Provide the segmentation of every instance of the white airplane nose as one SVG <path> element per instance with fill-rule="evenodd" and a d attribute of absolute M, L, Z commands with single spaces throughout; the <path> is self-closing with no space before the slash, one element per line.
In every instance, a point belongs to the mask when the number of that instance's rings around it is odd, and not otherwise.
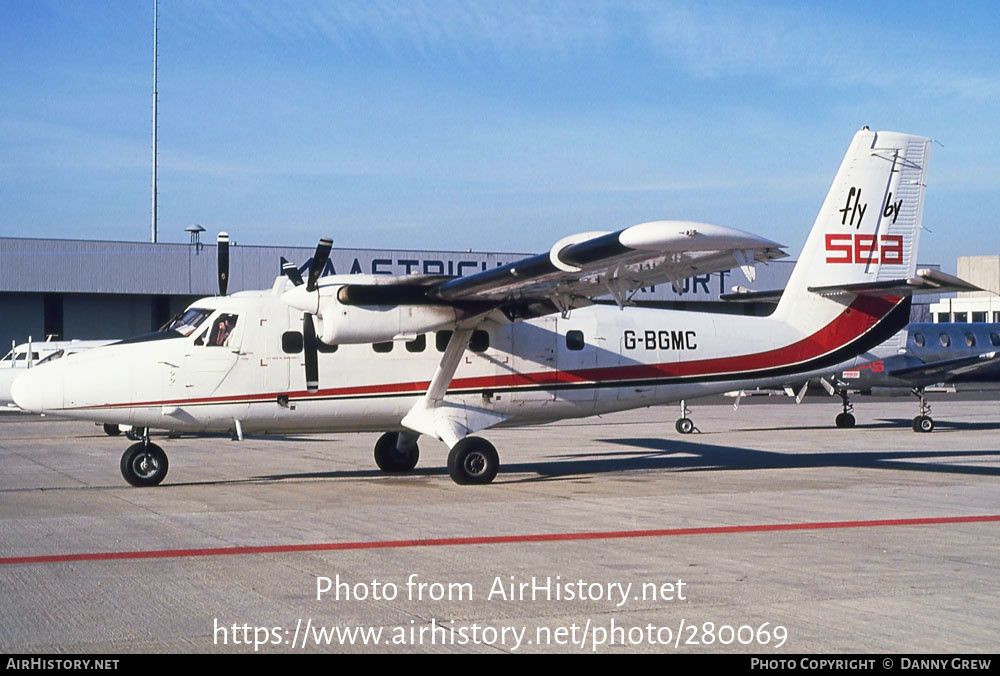
<path fill-rule="evenodd" d="M 11 395 L 14 402 L 22 410 L 38 413 L 63 408 L 61 378 L 52 369 L 40 368 L 33 368 L 27 370 L 15 379 L 11 387 Z"/>

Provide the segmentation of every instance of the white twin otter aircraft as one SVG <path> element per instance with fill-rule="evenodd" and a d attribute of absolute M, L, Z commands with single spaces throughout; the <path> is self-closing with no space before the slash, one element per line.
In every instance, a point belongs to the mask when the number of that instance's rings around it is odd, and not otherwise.
<path fill-rule="evenodd" d="M 947 290 L 954 277 L 916 268 L 930 139 L 898 133 L 864 130 L 855 135 L 775 312 L 765 317 L 634 307 L 629 298 L 639 288 L 732 268 L 735 260 L 751 279 L 755 264 L 784 256 L 778 243 L 735 229 L 693 222 L 655 221 L 611 233 L 589 232 L 561 239 L 549 252 L 464 277 L 334 275 L 321 278 L 333 242 L 321 239 L 305 281 L 291 263 L 270 291 L 249 291 L 198 300 L 164 330 L 33 368 L 14 382 L 12 395 L 18 406 L 28 411 L 147 429 L 144 438 L 126 449 L 119 466 L 126 481 L 137 486 L 158 485 L 167 473 L 167 456 L 148 436 L 148 427 L 182 433 L 205 433 L 384 432 L 374 447 L 375 463 L 386 472 L 409 472 L 417 464 L 419 436 L 437 438 L 450 449 L 446 466 L 457 484 L 489 484 L 499 471 L 499 456 L 492 443 L 474 434 L 493 427 L 528 425 L 654 405 L 825 373 L 853 365 L 856 357 L 907 325 L 912 292 Z M 228 238 L 220 237 L 220 279 L 228 269 Z M 615 303 L 594 304 L 603 295 Z"/>

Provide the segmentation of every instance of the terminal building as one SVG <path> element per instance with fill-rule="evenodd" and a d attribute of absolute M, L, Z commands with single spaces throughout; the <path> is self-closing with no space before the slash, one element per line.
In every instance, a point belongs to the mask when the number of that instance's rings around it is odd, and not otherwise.
<path fill-rule="evenodd" d="M 189 244 L 22 238 L 0 238 L 0 337 L 1 345 L 46 339 L 116 339 L 142 334 L 157 329 L 198 298 L 217 294 L 216 244 L 199 242 L 196 232 Z M 463 275 L 513 262 L 532 254 L 525 253 L 383 250 L 334 248 L 324 274 L 349 273 Z M 760 313 L 769 310 L 761 304 L 720 302 L 719 296 L 740 287 L 759 292 L 784 288 L 794 264 L 790 259 L 757 264 L 755 282 L 749 282 L 734 262 L 734 270 L 688 278 L 678 292 L 668 283 L 637 292 L 635 300 L 655 302 L 663 307 L 726 310 L 736 313 Z M 282 256 L 306 271 L 315 249 L 307 247 L 245 246 L 231 242 L 229 292 L 270 288 L 281 274 Z M 915 321 L 930 321 L 929 303 L 937 300 L 937 296 L 918 296 L 910 317 Z"/>
<path fill-rule="evenodd" d="M 982 256 L 959 257 L 957 263 L 957 276 L 984 289 L 978 292 L 960 292 L 955 297 L 943 298 L 929 307 L 934 322 L 944 323 L 973 322 L 987 322 L 1000 323 L 1000 255 L 984 255 Z"/>

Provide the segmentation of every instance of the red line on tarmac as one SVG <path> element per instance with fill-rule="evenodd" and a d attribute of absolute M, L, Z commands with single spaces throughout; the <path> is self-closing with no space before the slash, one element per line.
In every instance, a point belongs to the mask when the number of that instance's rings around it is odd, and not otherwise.
<path fill-rule="evenodd" d="M 69 562 L 202 557 L 350 550 L 501 544 L 637 538 L 809 530 L 886 527 L 992 522 L 1000 522 L 1000 515 L 971 516 L 799 523 L 620 531 L 515 535 L 406 540 L 233 547 L 107 552 L 0 558 L 0 565 Z"/>

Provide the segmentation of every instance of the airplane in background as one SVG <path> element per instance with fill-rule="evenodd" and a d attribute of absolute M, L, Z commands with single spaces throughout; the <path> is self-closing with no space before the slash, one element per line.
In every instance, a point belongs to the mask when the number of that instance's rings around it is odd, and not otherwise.
<path fill-rule="evenodd" d="M 292 263 L 269 291 L 242 292 L 198 300 L 166 329 L 31 370 L 14 384 L 14 400 L 27 411 L 145 428 L 147 433 L 123 453 L 119 467 L 127 482 L 139 486 L 160 484 L 169 468 L 165 451 L 149 440 L 148 428 L 197 433 L 359 432 L 383 432 L 374 447 L 375 463 L 385 472 L 410 472 L 419 460 L 418 437 L 433 437 L 448 445 L 448 473 L 457 484 L 489 484 L 499 471 L 499 454 L 490 442 L 474 434 L 493 427 L 529 425 L 667 403 L 748 386 L 814 377 L 858 362 L 856 356 L 887 340 L 907 323 L 911 293 L 969 288 L 954 277 L 916 268 L 930 142 L 926 138 L 865 128 L 855 134 L 775 312 L 767 317 L 651 309 L 629 305 L 639 288 L 730 268 L 734 259 L 752 280 L 755 264 L 784 256 L 777 243 L 742 231 L 703 223 L 658 220 L 612 232 L 587 232 L 561 239 L 548 252 L 464 277 L 333 275 L 320 279 L 333 242 L 321 239 L 305 280 Z M 228 275 L 228 247 L 220 234 L 220 283 Z M 609 295 L 615 305 L 594 303 Z"/>
<path fill-rule="evenodd" d="M 942 383 L 973 383 L 1000 382 L 1000 323 L 915 323 L 908 326 L 904 336 L 905 346 L 896 354 L 873 360 L 819 379 L 819 383 L 829 394 L 841 396 L 844 411 L 835 418 L 836 427 L 854 427 L 855 423 L 849 392 L 880 396 L 904 396 L 912 394 L 919 398 L 919 412 L 912 422 L 912 429 L 917 432 L 931 432 L 934 428 L 934 421 L 930 416 L 931 408 L 925 397 L 926 387 Z"/>
<path fill-rule="evenodd" d="M 0 405 L 3 409 L 16 410 L 10 389 L 15 379 L 32 367 L 89 349 L 109 344 L 112 340 L 79 340 L 61 341 L 48 339 L 43 342 L 34 342 L 30 336 L 27 343 L 15 344 L 12 340 L 12 349 L 0 361 Z"/>

